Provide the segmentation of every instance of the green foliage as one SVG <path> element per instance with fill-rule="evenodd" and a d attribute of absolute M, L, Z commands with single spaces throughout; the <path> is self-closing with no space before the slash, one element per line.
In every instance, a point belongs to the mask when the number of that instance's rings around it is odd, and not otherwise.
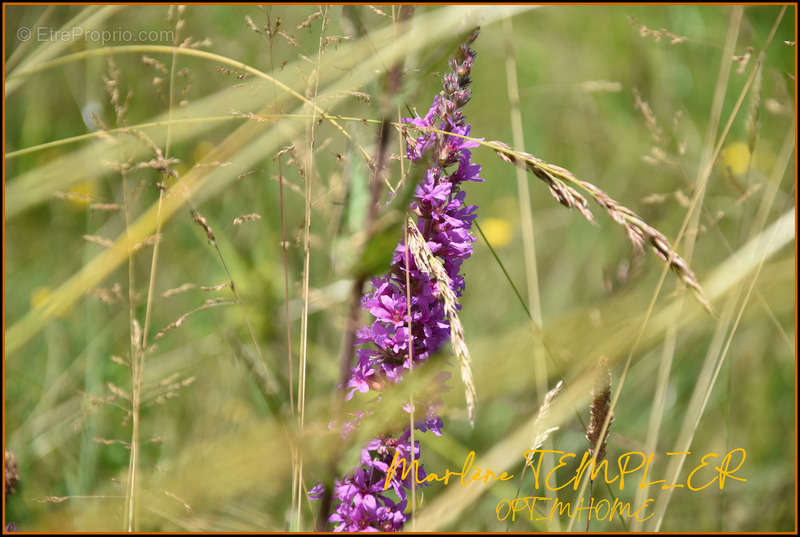
<path fill-rule="evenodd" d="M 765 54 L 755 103 L 743 91 L 782 7 L 743 7 L 729 77 L 718 82 L 726 38 L 733 22 L 733 6 L 545 6 L 536 8 L 416 6 L 412 25 L 393 27 L 391 6 L 330 6 L 325 26 L 316 6 L 187 6 L 183 12 L 163 6 L 6 6 L 5 448 L 17 454 L 21 482 L 8 500 L 5 519 L 23 530 L 122 530 L 131 441 L 131 316 L 143 325 L 149 300 L 152 310 L 143 371 L 137 528 L 156 531 L 282 531 L 293 521 L 291 440 L 296 430 L 300 350 L 307 349 L 303 484 L 309 489 L 323 475 L 332 440 L 328 432 L 353 279 L 383 272 L 402 233 L 402 220 L 424 165 L 401 168 L 398 158 L 388 158 L 382 188 L 374 228 L 365 236 L 372 174 L 363 156 L 374 157 L 386 108 L 395 122 L 410 109 L 425 114 L 458 39 L 480 22 L 471 102 L 464 108 L 476 137 L 512 143 L 506 67 L 508 40 L 515 45 L 526 151 L 602 188 L 669 238 L 676 241 L 703 171 L 701 156 L 722 134 L 741 94 L 745 98 L 725 138 L 698 206 L 700 231 L 690 226 L 679 245 L 719 316 L 708 316 L 669 274 L 649 312 L 663 266 L 653 255 L 635 257 L 623 230 L 596 207 L 596 226 L 554 202 L 545 185 L 530 175 L 530 200 L 519 200 L 512 167 L 485 148 L 473 149 L 487 182 L 465 186 L 493 251 L 478 237 L 473 258 L 464 265 L 467 285 L 459 313 L 471 355 L 478 398 L 476 428 L 469 429 L 451 349 L 430 364 L 454 373 L 445 401 L 446 436 L 419 435 L 427 471 L 457 468 L 470 450 L 507 464 L 517 479 L 502 484 L 428 486 L 416 514 L 438 531 L 505 531 L 494 506 L 517 491 L 529 425 L 545 395 L 536 390 L 534 356 L 547 356 L 548 388 L 565 381 L 555 412 L 554 448 L 580 454 L 588 448 L 578 415 L 586 422 L 591 395 L 584 381 L 602 354 L 612 363 L 612 391 L 618 387 L 627 357 L 632 357 L 609 436 L 608 458 L 645 448 L 654 415 L 660 419 L 656 456 L 676 447 L 704 371 L 731 339 L 704 410 L 691 427 L 693 455 L 746 448 L 745 482 L 697 493 L 675 490 L 660 529 L 682 531 L 790 531 L 794 521 L 794 242 L 763 234 L 793 207 L 795 57 L 794 11 L 786 11 Z M 543 330 L 534 330 L 521 303 L 528 287 L 519 203 L 531 203 Z M 169 137 L 173 188 L 165 195 L 153 294 L 148 293 L 154 245 L 142 243 L 156 231 L 161 172 L 155 147 L 164 153 Z M 307 338 L 302 342 L 305 188 L 312 188 Z M 54 30 L 78 26 L 99 38 L 19 40 L 17 31 L 38 26 Z M 382 76 L 399 59 L 405 74 L 403 91 L 384 100 Z M 133 40 L 113 31 L 174 32 L 179 19 L 178 44 L 191 40 L 173 60 L 171 34 Z M 156 341 L 154 335 L 211 299 L 239 300 L 239 304 L 197 311 Z M 89 133 L 81 111 L 97 102 L 106 132 Z M 766 260 L 735 257 L 749 244 L 779 246 Z M 595 482 L 593 496 L 633 501 L 636 490 L 611 490 Z M 747 115 L 756 106 L 760 127 L 751 153 Z M 191 217 L 190 207 L 205 217 L 221 254 Z M 300 526 L 311 530 L 316 514 L 303 498 Z M 718 127 L 709 120 L 716 90 L 723 89 Z M 510 529 L 553 529 L 523 517 Z M 350 442 L 341 463 L 357 461 L 360 445 Z M 617 522 L 592 522 L 591 530 L 625 530 Z M 635 105 L 634 90 L 648 104 L 654 124 Z M 388 157 L 405 154 L 393 130 Z M 284 154 L 280 171 L 275 155 L 293 143 L 297 155 Z M 512 16 L 514 34 L 504 35 L 501 18 Z M 278 395 L 265 392 L 268 377 L 278 379 Z M 527 473 L 520 495 L 536 494 Z M 120 124 L 116 118 L 130 90 L 132 95 Z M 121 96 L 115 108 L 107 90 L 117 87 Z M 662 479 L 668 463 L 661 460 L 654 478 Z M 133 228 L 133 245 L 119 240 Z M 131 280 L 135 307 L 127 308 Z M 574 467 L 558 471 L 561 484 Z M 111 248 L 83 236 L 115 242 Z"/>

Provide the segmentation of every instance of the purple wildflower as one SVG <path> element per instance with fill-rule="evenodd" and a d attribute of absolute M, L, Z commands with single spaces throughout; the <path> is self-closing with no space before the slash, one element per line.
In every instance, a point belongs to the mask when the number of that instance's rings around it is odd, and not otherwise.
<path fill-rule="evenodd" d="M 469 47 L 477 35 L 477 31 L 460 49 L 450 63 L 451 71 L 443 77 L 443 91 L 435 97 L 429 110 L 423 118 L 406 118 L 404 122 L 421 132 L 417 137 L 406 136 L 407 158 L 418 163 L 429 151 L 434 162 L 417 188 L 409 209 L 417 216 L 417 224 L 433 254 L 439 258 L 451 280 L 452 291 L 460 297 L 466 284 L 459 272 L 463 260 L 471 256 L 474 237 L 469 233 L 477 207 L 465 205 L 465 193 L 461 188 L 462 183 L 470 181 L 482 182 L 480 166 L 471 163 L 470 149 L 479 145 L 462 137 L 470 135 L 470 128 L 460 110 L 470 99 L 469 76 L 475 54 Z M 356 392 L 366 393 L 400 381 L 406 371 L 424 362 L 439 350 L 450 337 L 450 324 L 440 297 L 439 285 L 443 285 L 418 268 L 402 241 L 395 250 L 389 274 L 371 280 L 371 288 L 362 299 L 362 307 L 373 315 L 374 321 L 356 333 L 356 361 L 345 389 L 350 400 Z M 334 483 L 333 495 L 337 503 L 328 521 L 335 524 L 335 531 L 396 531 L 401 529 L 409 516 L 405 512 L 413 479 L 423 479 L 426 474 L 421 464 L 403 480 L 400 471 L 392 474 L 387 484 L 387 473 L 395 455 L 410 465 L 412 459 L 419 461 L 419 442 L 410 443 L 410 427 L 398 439 L 384 436 L 371 440 L 362 451 L 360 467 L 351 475 Z M 442 402 L 437 398 L 427 403 L 423 416 L 408 404 L 403 408 L 414 415 L 414 429 L 441 436 L 443 423 L 436 411 Z M 343 424 L 343 436 L 352 432 L 365 414 L 358 414 L 355 419 Z M 319 497 L 323 490 L 320 485 L 311 490 L 308 497 Z M 407 276 L 411 286 L 407 290 Z"/>
<path fill-rule="evenodd" d="M 328 520 L 336 524 L 334 531 L 396 531 L 401 529 L 408 517 L 404 512 L 408 502 L 407 490 L 411 488 L 411 479 L 423 480 L 426 474 L 420 465 L 417 475 L 412 470 L 402 479 L 403 463 L 399 464 L 398 471 L 393 471 L 387 481 L 390 467 L 397 452 L 398 461 L 405 460 L 407 466 L 411 464 L 412 448 L 409 440 L 410 428 L 398 439 L 386 437 L 377 438 L 369 442 L 361 452 L 361 466 L 350 477 L 336 481 L 334 488 L 334 496 L 340 501 Z M 419 460 L 419 441 L 414 443 L 414 460 Z"/>
<path fill-rule="evenodd" d="M 310 500 L 317 500 L 321 499 L 325 489 L 324 484 L 320 483 L 315 485 L 312 489 L 308 491 L 307 495 Z"/>
<path fill-rule="evenodd" d="M 479 175 L 482 167 L 471 163 L 471 149 L 479 144 L 460 136 L 469 136 L 470 129 L 460 109 L 469 99 L 469 75 L 475 54 L 469 47 L 470 42 L 461 46 L 459 56 L 451 61 L 452 71 L 443 77 L 444 91 L 437 95 L 424 118 L 408 118 L 403 121 L 423 131 L 418 138 L 407 137 L 407 156 L 413 161 L 420 161 L 428 150 L 433 151 L 434 163 L 418 186 L 410 208 L 417 216 L 417 224 L 432 251 L 442 262 L 451 279 L 455 296 L 461 296 L 464 288 L 463 278 L 459 273 L 462 261 L 472 255 L 472 244 L 476 238 L 469 233 L 477 207 L 464 205 L 465 193 L 459 186 L 466 181 L 485 181 Z M 375 318 L 373 324 L 359 331 L 357 343 L 365 346 L 357 351 L 357 361 L 347 386 L 349 399 L 355 391 L 368 392 L 373 385 L 382 386 L 384 380 L 395 383 L 401 381 L 404 371 L 412 368 L 409 358 L 409 338 L 413 343 L 414 365 L 424 362 L 446 342 L 449 336 L 449 323 L 438 297 L 437 283 L 417 268 L 404 243 L 400 243 L 394 253 L 391 270 L 385 277 L 372 279 L 372 289 L 364 296 L 362 304 Z M 408 270 L 411 283 L 411 334 L 408 329 L 408 306 L 406 296 L 406 274 Z M 430 127 L 459 136 L 424 131 Z M 406 268 L 406 256 L 410 266 Z"/>

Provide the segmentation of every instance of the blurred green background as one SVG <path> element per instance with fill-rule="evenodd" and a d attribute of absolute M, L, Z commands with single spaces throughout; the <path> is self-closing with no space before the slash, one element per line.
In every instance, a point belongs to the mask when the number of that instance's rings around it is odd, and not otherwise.
<path fill-rule="evenodd" d="M 404 57 L 405 89 L 387 103 L 380 69 L 365 85 L 352 85 L 346 94 L 326 92 L 337 83 L 347 88 L 355 68 L 342 57 L 369 52 L 372 36 L 392 26 L 392 6 L 329 7 L 323 38 L 320 17 L 297 29 L 318 7 L 188 6 L 181 14 L 166 7 L 9 6 L 5 7 L 6 111 L 5 332 L 57 296 L 60 286 L 107 248 L 83 237 L 117 238 L 126 228 L 124 211 L 92 208 L 91 203 L 123 204 L 122 183 L 109 152 L 80 153 L 81 168 L 47 169 L 97 142 L 89 139 L 14 156 L 10 152 L 87 133 L 94 113 L 108 129 L 117 127 L 104 80 L 111 77 L 103 46 L 173 44 L 169 39 L 126 41 L 124 31 L 171 32 L 181 19 L 178 40 L 272 74 L 304 96 L 318 87 L 320 107 L 343 116 L 381 120 L 385 111 L 427 110 L 465 26 L 460 14 L 426 30 L 434 37 L 417 52 Z M 259 359 L 246 325 L 249 318 L 265 361 L 280 379 L 282 412 L 288 413 L 287 321 L 292 331 L 293 380 L 297 382 L 303 271 L 304 177 L 283 157 L 290 319 L 286 319 L 278 172 L 274 149 L 193 203 L 210 224 L 245 305 L 200 310 L 162 338 L 144 362 L 140 530 L 279 530 L 290 527 L 291 463 L 268 406 L 244 360 Z M 465 109 L 474 136 L 514 144 L 506 79 L 510 43 L 515 49 L 525 150 L 600 187 L 674 241 L 679 232 L 698 179 L 733 6 L 547 6 L 514 13 L 512 34 L 495 13 L 476 41 L 472 99 Z M 122 530 L 131 428 L 125 398 L 109 400 L 116 389 L 131 392 L 130 370 L 122 364 L 130 353 L 127 262 L 116 267 L 100 284 L 5 357 L 5 449 L 16 453 L 21 481 L 6 505 L 6 519 L 22 530 Z M 691 446 L 693 455 L 745 448 L 744 482 L 694 493 L 675 491 L 661 529 L 681 531 L 790 530 L 795 527 L 794 251 L 789 243 L 768 259 L 747 302 Z M 623 230 L 591 201 L 597 226 L 554 202 L 545 185 L 528 177 L 545 340 L 561 367 L 550 362 L 549 386 L 591 370 L 602 353 L 611 359 L 615 389 L 664 267 L 651 252 L 637 259 Z M 532 363 L 540 344 L 517 297 L 485 243 L 476 234 L 475 253 L 462 267 L 467 284 L 461 316 L 474 364 L 479 406 L 474 429 L 467 423 L 457 366 L 446 349 L 436 362 L 454 373 L 444 402 L 445 437 L 422 436 L 423 461 L 430 472 L 456 467 L 470 449 L 484 455 L 528 421 L 541 403 Z M 780 181 L 766 224 L 795 207 L 794 166 L 779 167 L 783 140 L 795 137 L 795 8 L 790 6 L 777 28 L 761 70 L 732 125 L 710 174 L 690 265 L 702 284 L 757 232 L 759 206 L 775 180 Z M 342 120 L 354 143 L 327 122 L 318 123 L 313 154 L 307 397 L 309 430 L 324 431 L 337 378 L 349 293 L 347 237 L 359 215 L 357 188 L 367 173 L 355 144 L 374 154 L 376 127 Z M 655 460 L 661 479 L 705 361 L 732 295 L 748 285 L 753 274 L 742 272 L 739 283 L 712 301 L 717 317 L 705 314 L 687 294 L 680 323 L 653 326 L 636 348 L 609 436 L 609 457 L 644 448 L 662 356 L 673 355 Z M 228 290 L 202 291 L 228 279 L 219 258 L 185 205 L 163 224 L 149 337 L 210 298 L 231 296 Z M 271 108 L 275 93 L 271 84 L 213 59 L 178 55 L 172 101 L 194 117 L 227 116 Z M 468 201 L 479 206 L 477 219 L 522 295 L 528 299 L 516 171 L 483 147 L 472 152 L 487 182 L 466 185 Z M 168 112 L 170 53 L 144 51 L 114 54 L 122 98 L 132 92 L 125 121 L 134 127 Z M 744 7 L 716 135 L 718 140 L 781 10 L 779 5 Z M 175 132 L 169 155 L 180 178 L 247 120 L 205 120 Z M 494 506 L 517 490 L 515 485 L 489 487 L 437 530 L 504 531 Z M 158 202 L 157 171 L 138 167 L 126 175 L 130 221 Z M 51 33 L 21 41 L 19 29 L 86 27 L 92 22 L 112 38 L 67 40 L 56 51 Z M 132 262 L 137 322 L 144 322 L 152 248 L 145 245 Z M 571 414 L 551 439 L 555 448 L 580 454 L 588 447 L 579 421 Z M 685 293 L 670 273 L 652 312 L 655 317 Z M 308 156 L 309 119 L 302 119 L 301 128 L 280 145 L 294 143 L 304 167 Z M 87 57 L 21 77 L 37 63 L 84 50 Z M 306 463 L 305 480 L 311 487 L 324 473 L 324 457 Z M 436 483 L 425 490 L 420 514 L 449 488 Z M 433 20 L 446 7 L 418 6 L 414 24 Z M 636 92 L 649 107 L 658 127 L 649 126 L 636 104 Z M 509 526 L 524 532 L 548 527 L 522 519 Z M 748 146 L 754 109 L 759 118 L 753 154 Z M 596 531 L 627 529 L 616 522 L 591 523 Z M 515 475 L 522 471 L 521 453 L 508 452 Z M 287 35 L 264 36 L 267 18 Z M 279 110 L 291 113 L 298 101 L 281 97 Z M 314 514 L 304 502 L 303 527 L 312 528 Z M 216 94 L 224 96 L 214 106 L 191 108 Z M 261 219 L 233 225 L 234 217 L 254 213 Z M 587 420 L 588 393 L 574 407 Z M 165 298 L 164 293 L 187 283 L 196 287 Z M 393 159 L 389 179 L 396 185 L 400 167 Z M 608 490 L 595 484 L 594 497 L 607 497 Z M 351 447 L 346 460 L 355 463 L 359 446 Z M 164 125 L 143 132 L 163 137 Z M 614 492 L 631 502 L 635 491 Z M 282 129 L 282 118 L 263 127 Z M 126 135 L 113 134 L 104 148 Z M 310 77 L 319 61 L 323 75 Z M 134 163 L 155 158 L 151 150 Z M 367 33 L 359 40 L 356 21 Z"/>

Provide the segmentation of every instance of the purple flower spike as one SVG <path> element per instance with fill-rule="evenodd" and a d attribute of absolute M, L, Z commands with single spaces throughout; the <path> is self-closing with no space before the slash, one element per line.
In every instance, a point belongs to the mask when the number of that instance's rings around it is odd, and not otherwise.
<path fill-rule="evenodd" d="M 471 256 L 474 237 L 469 233 L 477 207 L 465 205 L 465 192 L 460 188 L 464 182 L 482 182 L 480 166 L 472 163 L 470 149 L 480 145 L 469 138 L 471 129 L 460 110 L 470 99 L 470 74 L 475 54 L 469 47 L 477 35 L 477 31 L 450 62 L 451 71 L 442 77 L 443 91 L 437 95 L 425 116 L 403 119 L 409 132 L 406 138 L 406 157 L 416 163 L 429 153 L 434 163 L 416 189 L 410 209 L 417 217 L 417 225 L 432 253 L 442 262 L 456 296 L 462 296 L 466 283 L 459 271 L 464 260 Z M 405 372 L 424 363 L 441 348 L 450 337 L 450 323 L 440 298 L 440 283 L 418 269 L 411 254 L 403 241 L 395 249 L 389 274 L 371 280 L 371 287 L 362 298 L 362 307 L 374 317 L 372 324 L 361 328 L 356 335 L 356 362 L 346 386 L 348 401 L 358 392 L 378 391 L 387 384 L 401 381 Z M 406 428 L 398 438 L 383 436 L 369 441 L 361 453 L 361 466 L 349 476 L 335 482 L 333 492 L 335 507 L 328 520 L 334 524 L 334 531 L 400 531 L 410 516 L 406 511 L 413 479 L 422 480 L 427 475 L 420 461 L 420 444 L 410 442 L 411 428 Z M 413 415 L 414 429 L 441 436 L 443 423 L 437 412 L 442 402 L 437 398 L 418 409 L 405 404 L 404 409 Z M 361 413 L 342 425 L 343 436 L 349 435 L 358 425 L 366 413 Z M 395 472 L 392 465 L 396 455 L 410 469 L 404 480 L 401 462 Z M 320 484 L 308 492 L 311 499 L 320 498 L 324 490 Z M 440 378 L 440 392 L 445 390 L 446 375 Z"/>

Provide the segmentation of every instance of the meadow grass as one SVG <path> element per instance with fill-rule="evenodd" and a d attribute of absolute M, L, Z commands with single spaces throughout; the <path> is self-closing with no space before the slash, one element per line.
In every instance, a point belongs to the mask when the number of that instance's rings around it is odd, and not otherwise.
<path fill-rule="evenodd" d="M 19 476 L 12 493 L 7 479 L 5 521 L 22 530 L 280 531 L 321 529 L 320 508 L 306 497 L 313 484 L 352 472 L 364 443 L 411 419 L 400 407 L 442 395 L 445 435 L 417 434 L 427 472 L 459 467 L 473 449 L 478 467 L 515 474 L 513 481 L 412 487 L 408 528 L 422 531 L 787 530 L 796 529 L 793 460 L 795 316 L 794 209 L 796 8 L 697 6 L 418 6 L 412 10 L 381 6 L 6 6 L 5 99 L 5 426 L 6 476 Z M 374 400 L 343 401 L 339 388 L 353 350 L 362 288 L 404 235 L 415 261 L 449 290 L 449 278 L 406 210 L 420 171 L 404 160 L 406 138 L 420 135 L 401 118 L 425 113 L 454 50 L 478 24 L 471 100 L 464 108 L 484 183 L 464 187 L 478 211 L 474 256 L 464 264 L 464 297 L 444 293 L 452 344 Z M 537 490 L 522 453 L 537 446 L 578 454 L 554 475 L 565 484 L 584 452 L 614 464 L 625 451 L 655 452 L 652 479 L 683 480 L 705 453 L 745 449 L 744 478 L 700 491 L 619 488 L 587 475 L 559 492 Z M 649 521 L 548 517 L 549 503 L 500 521 L 497 508 L 505 501 L 534 495 L 651 503 Z M 328 424 L 365 407 L 371 414 L 344 440 Z M 124 39 L 113 31 L 157 31 L 159 40 Z M 79 39 L 55 39 L 50 29 L 84 31 Z M 450 390 L 440 393 L 439 370 L 451 372 Z M 558 464 L 558 455 L 542 458 L 545 473 Z M 20 40 L 20 27 L 33 29 L 35 39 Z"/>

